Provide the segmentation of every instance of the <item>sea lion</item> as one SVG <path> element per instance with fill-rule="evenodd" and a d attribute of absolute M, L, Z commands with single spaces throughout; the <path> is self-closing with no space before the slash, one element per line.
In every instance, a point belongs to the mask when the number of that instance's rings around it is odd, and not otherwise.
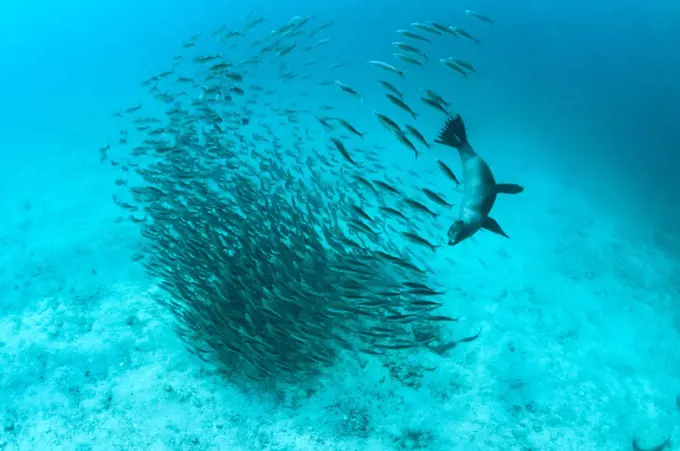
<path fill-rule="evenodd" d="M 458 219 L 451 225 L 448 231 L 449 245 L 455 245 L 475 234 L 481 228 L 485 229 L 505 237 L 510 238 L 502 229 L 496 220 L 488 216 L 499 193 L 512 194 L 519 194 L 525 189 L 521 186 L 514 184 L 497 184 L 488 165 L 474 150 L 468 141 L 464 123 L 459 114 L 448 118 L 438 137 L 435 142 L 455 148 L 459 151 L 463 172 L 464 195 L 461 201 Z"/>

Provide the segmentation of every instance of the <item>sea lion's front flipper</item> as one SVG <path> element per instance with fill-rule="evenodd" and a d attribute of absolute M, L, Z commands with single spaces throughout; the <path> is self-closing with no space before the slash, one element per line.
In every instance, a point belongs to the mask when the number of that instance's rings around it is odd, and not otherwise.
<path fill-rule="evenodd" d="M 508 238 L 510 237 L 505 233 L 497 222 L 497 221 L 490 217 L 487 217 L 482 224 L 482 228 L 505 237 Z"/>
<path fill-rule="evenodd" d="M 516 194 L 520 193 L 524 191 L 524 189 L 522 186 L 515 184 L 508 184 L 503 183 L 499 184 L 496 184 L 496 192 L 498 193 L 509 194 Z"/>

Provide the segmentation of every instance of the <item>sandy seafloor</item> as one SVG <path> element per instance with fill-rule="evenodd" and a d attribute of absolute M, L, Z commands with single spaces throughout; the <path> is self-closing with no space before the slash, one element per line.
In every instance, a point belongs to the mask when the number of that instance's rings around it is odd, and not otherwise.
<path fill-rule="evenodd" d="M 618 229 L 616 219 L 595 213 L 580 192 L 537 179 L 524 182 L 529 189 L 519 197 L 501 199 L 497 215 L 514 235 L 508 242 L 487 233 L 454 249 L 440 251 L 451 261 L 442 269 L 463 295 L 452 295 L 446 309 L 466 318 L 469 330 L 456 328 L 460 334 L 482 327 L 481 338 L 444 359 L 427 353 L 420 363 L 412 356 L 392 372 L 367 358 L 364 369 L 350 362 L 308 388 L 261 398 L 240 393 L 183 349 L 169 326 L 169 317 L 149 299 L 153 289 L 129 260 L 137 239 L 133 226 L 110 227 L 118 213 L 103 195 L 96 164 L 54 162 L 69 177 L 49 181 L 21 198 L 3 198 L 2 211 L 15 212 L 3 221 L 1 232 L 0 276 L 3 310 L 0 320 L 0 450 L 117 450 L 121 449 L 252 450 L 375 450 L 408 449 L 457 450 L 628 450 L 634 434 L 645 443 L 657 443 L 669 435 L 680 441 L 680 413 L 674 399 L 680 390 L 678 276 L 675 264 L 648 239 L 633 240 Z M 18 188 L 31 173 L 30 164 L 3 179 Z M 417 371 L 420 365 L 432 367 L 434 371 Z M 78 197 L 65 195 L 73 190 L 82 194 Z"/>
<path fill-rule="evenodd" d="M 493 214 L 513 238 L 507 240 L 485 233 L 455 248 L 440 249 L 439 277 L 453 286 L 445 310 L 464 319 L 451 332 L 461 337 L 482 330 L 480 338 L 443 358 L 431 354 L 411 355 L 389 370 L 373 360 L 343 362 L 327 377 L 296 389 L 262 396 L 240 392 L 184 349 L 172 331 L 169 316 L 150 299 L 154 288 L 130 259 L 140 241 L 134 225 L 113 223 L 120 214 L 111 200 L 113 173 L 99 164 L 96 147 L 102 138 L 90 138 L 86 146 L 5 157 L 0 179 L 0 346 L 0 450 L 448 450 L 579 450 L 629 450 L 634 436 L 647 448 L 670 436 L 673 447 L 680 443 L 680 346 L 680 274 L 673 226 L 662 230 L 641 218 L 631 223 L 620 206 L 607 210 L 605 201 L 568 177 L 528 163 L 541 149 L 515 148 L 512 140 L 477 123 L 473 136 L 479 150 L 503 147 L 502 156 L 490 155 L 499 179 L 527 186 L 522 195 L 500 198 Z"/>

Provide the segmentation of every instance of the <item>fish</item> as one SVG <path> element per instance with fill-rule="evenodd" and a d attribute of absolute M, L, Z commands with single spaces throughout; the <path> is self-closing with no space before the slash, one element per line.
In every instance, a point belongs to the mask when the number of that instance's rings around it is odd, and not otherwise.
<path fill-rule="evenodd" d="M 331 126 L 330 121 L 334 118 L 316 116 L 317 121 L 328 131 L 332 131 L 333 129 L 332 124 Z"/>
<path fill-rule="evenodd" d="M 407 112 L 412 115 L 413 119 L 417 119 L 418 115 L 418 114 L 413 111 L 403 100 L 389 93 L 384 96 L 389 100 L 389 101 L 401 109 Z"/>
<path fill-rule="evenodd" d="M 317 27 L 310 31 L 309 36 L 311 37 L 315 37 L 318 33 L 327 29 L 331 27 L 334 23 L 331 21 L 329 21 Z"/>
<path fill-rule="evenodd" d="M 408 218 L 400 211 L 391 207 L 385 206 L 381 206 L 380 205 L 379 210 L 390 215 L 397 217 L 404 220 L 408 220 Z"/>
<path fill-rule="evenodd" d="M 370 190 L 374 193 L 377 194 L 377 189 L 373 186 L 372 182 L 364 177 L 359 175 L 355 175 L 354 178 L 357 182 Z"/>
<path fill-rule="evenodd" d="M 243 81 L 243 78 L 241 74 L 240 73 L 232 72 L 228 72 L 224 74 L 225 76 L 226 77 L 234 81 Z"/>
<path fill-rule="evenodd" d="M 428 59 L 428 55 L 421 50 L 416 47 L 404 43 L 398 42 L 393 42 L 392 45 L 398 48 L 403 51 L 415 54 L 422 56 L 425 60 L 426 62 Z"/>
<path fill-rule="evenodd" d="M 276 52 L 277 56 L 284 56 L 290 54 L 297 46 L 296 42 L 281 48 Z"/>
<path fill-rule="evenodd" d="M 448 28 L 457 35 L 474 42 L 478 45 L 480 45 L 480 41 L 476 38 L 466 31 L 460 28 L 452 26 Z"/>
<path fill-rule="evenodd" d="M 448 116 L 449 114 L 448 110 L 441 104 L 438 102 L 430 98 L 422 97 L 420 100 L 427 105 L 443 113 Z"/>
<path fill-rule="evenodd" d="M 477 72 L 473 65 L 465 61 L 456 58 L 450 57 L 449 56 L 449 61 L 451 61 L 455 64 L 471 72 L 475 73 Z"/>
<path fill-rule="evenodd" d="M 336 118 L 335 120 L 339 122 L 342 126 L 355 135 L 363 139 L 365 132 L 360 132 L 348 122 L 345 120 L 341 118 Z"/>
<path fill-rule="evenodd" d="M 407 124 L 404 126 L 409 133 L 416 138 L 416 140 L 423 144 L 426 148 L 430 149 L 430 145 L 426 140 L 424 136 L 414 127 L 410 125 Z"/>
<path fill-rule="evenodd" d="M 373 61 L 369 61 L 369 64 L 373 65 L 375 67 L 379 68 L 388 72 L 394 73 L 398 75 L 402 78 L 405 78 L 405 72 L 396 68 L 393 66 L 384 62 L 372 60 Z"/>
<path fill-rule="evenodd" d="M 399 97 L 399 98 L 403 98 L 403 95 L 400 90 L 399 90 L 390 83 L 386 81 L 382 80 L 379 80 L 379 82 L 382 86 L 393 94 Z"/>
<path fill-rule="evenodd" d="M 434 91 L 430 89 L 425 89 L 425 92 L 428 98 L 442 106 L 445 107 L 449 106 L 450 104 L 449 102 L 445 101 L 443 97 Z"/>
<path fill-rule="evenodd" d="M 429 321 L 440 322 L 456 322 L 459 320 L 458 319 L 447 316 L 441 315 L 438 315 L 434 316 L 429 316 L 428 319 Z"/>
<path fill-rule="evenodd" d="M 388 183 L 384 181 L 375 179 L 377 180 L 373 180 L 373 183 L 382 189 L 390 193 L 398 195 L 402 195 L 401 191 L 395 187 Z"/>
<path fill-rule="evenodd" d="M 232 64 L 227 62 L 221 62 L 213 65 L 209 67 L 209 70 L 213 72 L 218 72 L 222 71 L 227 70 L 232 67 Z"/>
<path fill-rule="evenodd" d="M 474 11 L 467 9 L 465 11 L 466 16 L 467 15 L 473 17 L 483 22 L 485 22 L 489 24 L 493 24 L 492 20 L 488 17 L 484 15 Z"/>
<path fill-rule="evenodd" d="M 386 127 L 389 130 L 395 133 L 402 133 L 400 126 L 394 121 L 386 115 L 380 113 L 374 112 L 374 115 L 378 118 L 382 125 Z"/>
<path fill-rule="evenodd" d="M 441 36 L 442 32 L 436 29 L 429 25 L 421 23 L 415 22 L 410 25 L 422 31 L 423 31 L 436 35 Z"/>
<path fill-rule="evenodd" d="M 454 172 L 442 161 L 438 159 L 437 158 L 437 163 L 440 169 L 444 175 L 452 181 L 459 187 L 460 183 Z"/>
<path fill-rule="evenodd" d="M 335 147 L 346 160 L 351 163 L 351 164 L 356 166 L 357 164 L 346 149 L 344 145 L 340 140 L 335 137 L 331 137 L 331 140 Z"/>
<path fill-rule="evenodd" d="M 441 246 L 435 245 L 423 238 L 418 235 L 411 232 L 403 232 L 402 235 L 409 241 L 413 243 L 427 248 L 434 252 Z"/>
<path fill-rule="evenodd" d="M 402 54 L 398 53 L 394 53 L 393 56 L 398 59 L 409 64 L 410 64 L 422 67 L 423 63 L 414 58 L 407 55 Z"/>
<path fill-rule="evenodd" d="M 357 91 L 341 82 L 337 80 L 333 83 L 343 91 L 355 97 L 360 98 L 361 98 L 360 94 Z"/>
<path fill-rule="evenodd" d="M 428 214 L 434 218 L 435 220 L 438 216 L 438 215 L 423 204 L 417 201 L 408 198 L 403 200 L 404 203 L 410 207 L 420 212 L 422 212 Z"/>
<path fill-rule="evenodd" d="M 100 159 L 100 163 L 101 163 L 105 162 L 108 158 L 108 152 L 111 148 L 110 143 L 107 143 L 107 145 L 99 149 Z"/>
<path fill-rule="evenodd" d="M 418 150 L 403 132 L 399 131 L 401 132 L 396 132 L 395 134 L 398 140 L 407 147 L 414 152 L 416 160 L 418 158 L 420 154 Z"/>
<path fill-rule="evenodd" d="M 125 114 L 130 114 L 136 112 L 141 109 L 142 105 L 141 103 L 137 105 L 132 107 L 126 108 L 124 111 Z"/>
<path fill-rule="evenodd" d="M 442 206 L 449 208 L 455 206 L 455 204 L 452 204 L 445 200 L 442 196 L 427 188 L 422 188 L 423 193 L 431 200 L 436 203 Z"/>
<path fill-rule="evenodd" d="M 468 75 L 466 71 L 453 61 L 449 59 L 440 59 L 440 63 L 441 63 L 451 69 L 459 73 L 466 79 Z"/>
<path fill-rule="evenodd" d="M 450 27 L 439 23 L 433 22 L 428 22 L 428 25 L 442 33 L 450 34 L 456 36 L 456 33 L 450 29 Z"/>
<path fill-rule="evenodd" d="M 408 30 L 397 30 L 397 34 L 398 33 L 403 36 L 414 40 L 426 42 L 432 42 L 431 40 L 417 33 L 412 32 Z"/>
<path fill-rule="evenodd" d="M 326 44 L 330 42 L 330 39 L 322 39 L 305 48 L 304 51 L 309 51 L 314 49 L 322 45 Z"/>
<path fill-rule="evenodd" d="M 260 16 L 252 19 L 248 22 L 246 24 L 244 27 L 244 31 L 249 31 L 255 28 L 259 25 L 265 22 L 265 18 Z"/>
<path fill-rule="evenodd" d="M 368 215 L 362 208 L 355 205 L 352 205 L 352 207 L 356 213 L 364 219 L 365 219 L 370 222 L 373 222 L 373 218 Z"/>

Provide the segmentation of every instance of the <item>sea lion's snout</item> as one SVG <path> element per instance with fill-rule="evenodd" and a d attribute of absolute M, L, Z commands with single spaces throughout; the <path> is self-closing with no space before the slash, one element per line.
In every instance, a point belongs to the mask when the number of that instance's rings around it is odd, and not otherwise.
<path fill-rule="evenodd" d="M 456 245 L 465 238 L 464 233 L 464 222 L 461 220 L 455 220 L 448 230 L 448 245 Z"/>

